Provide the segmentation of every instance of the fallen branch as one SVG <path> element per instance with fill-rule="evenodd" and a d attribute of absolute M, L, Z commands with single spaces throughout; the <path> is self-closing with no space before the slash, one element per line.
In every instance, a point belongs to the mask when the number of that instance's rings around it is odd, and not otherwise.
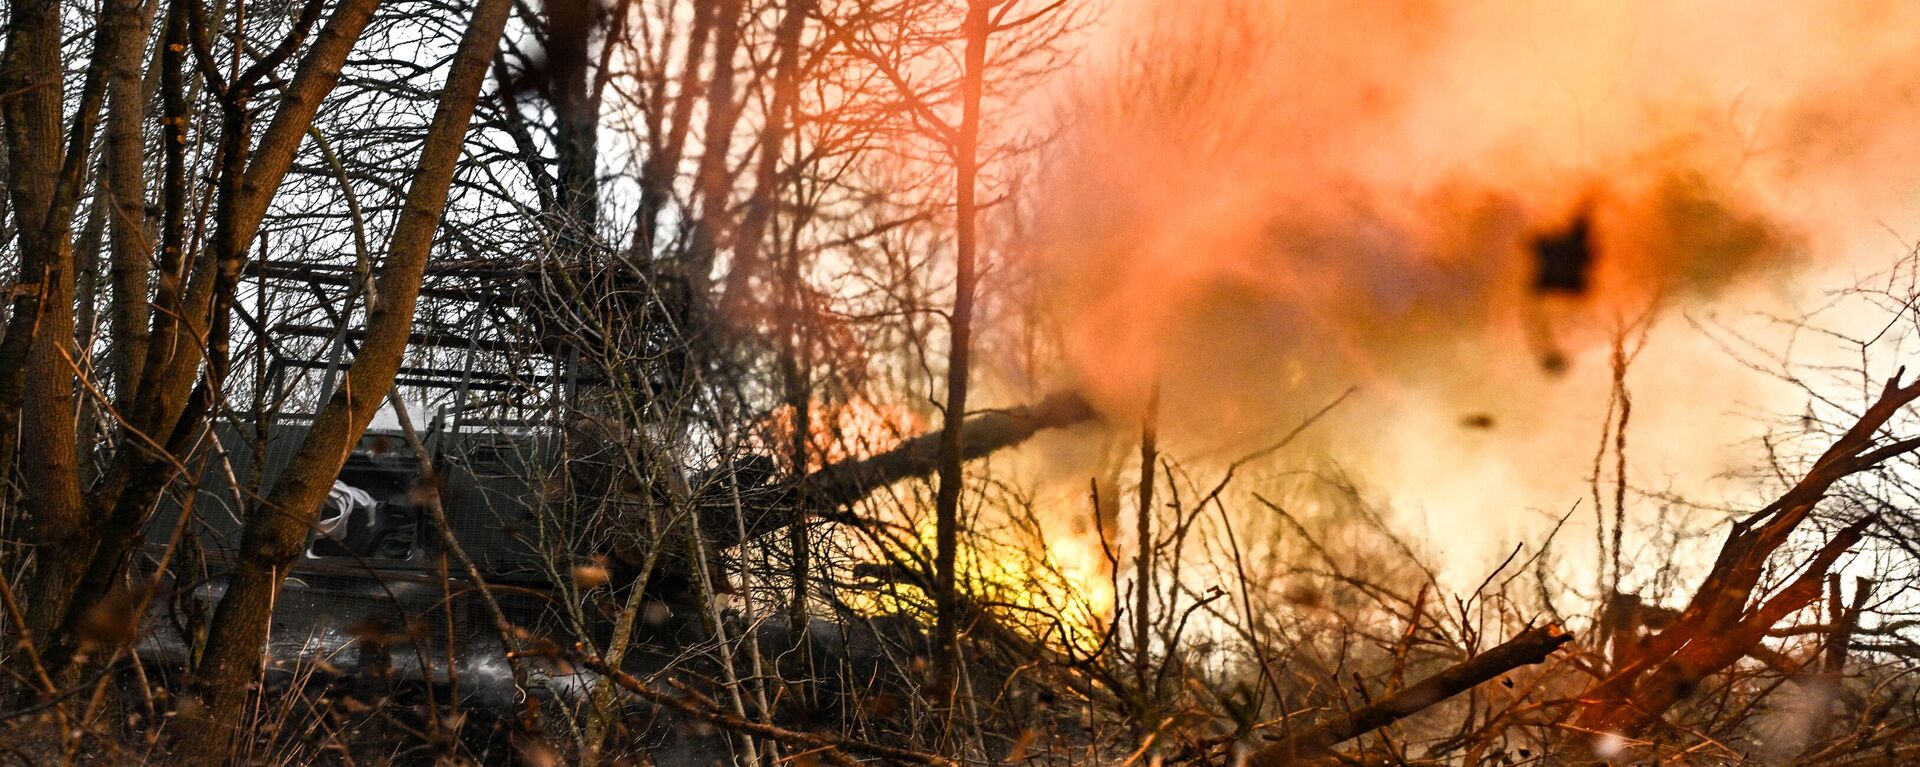
<path fill-rule="evenodd" d="M 1554 651 L 1571 640 L 1572 636 L 1556 624 L 1527 630 L 1507 642 L 1453 665 L 1378 702 L 1352 711 L 1345 715 L 1316 725 L 1280 742 L 1268 745 L 1249 756 L 1244 763 L 1245 767 L 1282 767 L 1321 763 L 1330 759 L 1334 746 L 1407 717 L 1519 667 L 1541 663 Z"/>
<path fill-rule="evenodd" d="M 1886 382 L 1878 397 L 1791 488 L 1751 517 L 1735 522 L 1707 575 L 1689 603 L 1669 625 L 1637 645 L 1631 657 L 1580 696 L 1581 707 L 1573 723 L 1592 732 L 1637 736 L 1661 721 L 1665 712 L 1696 689 L 1701 681 L 1735 663 L 1789 615 L 1814 602 L 1833 563 L 1861 538 L 1872 516 L 1848 526 L 1825 544 L 1795 582 L 1771 598 L 1755 601 L 1768 562 L 1786 544 L 1837 484 L 1849 476 L 1874 469 L 1887 462 L 1920 449 L 1920 436 L 1884 441 L 1880 432 L 1903 409 L 1920 398 L 1920 380 L 1903 385 L 1904 367 Z"/>
<path fill-rule="evenodd" d="M 1848 526 L 1822 547 L 1795 580 L 1750 610 L 1724 623 L 1669 628 L 1663 635 L 1685 630 L 1685 643 L 1652 668 L 1639 675 L 1639 682 L 1622 701 L 1591 707 L 1584 712 L 1602 726 L 1581 723 L 1596 731 L 1638 736 L 1657 723 L 1664 712 L 1693 693 L 1706 678 L 1727 669 L 1762 641 L 1768 630 L 1818 599 L 1823 581 L 1837 560 L 1854 546 L 1878 517 L 1868 516 Z"/>

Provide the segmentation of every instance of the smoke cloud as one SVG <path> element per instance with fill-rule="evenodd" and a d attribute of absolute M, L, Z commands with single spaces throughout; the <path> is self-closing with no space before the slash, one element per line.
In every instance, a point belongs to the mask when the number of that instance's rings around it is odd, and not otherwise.
<path fill-rule="evenodd" d="M 1884 264 L 1898 251 L 1879 229 L 1915 219 L 1912 197 L 1920 170 L 1920 5 L 1896 2 L 1569 3 L 1221 0 L 1121 3 L 1071 93 L 1058 101 L 1069 122 L 1041 173 L 1029 258 L 1058 314 L 1068 375 L 1112 414 L 1132 416 L 1155 381 L 1164 387 L 1166 429 L 1204 441 L 1273 434 L 1352 384 L 1367 394 L 1332 431 L 1339 454 L 1425 502 L 1486 515 L 1488 503 L 1560 505 L 1579 497 L 1604 409 L 1610 333 L 1643 317 L 1727 307 L 1787 307 L 1827 273 Z M 1682 331 L 1661 330 L 1635 369 L 1642 432 L 1656 443 L 1633 456 L 1654 477 L 1712 476 L 1738 459 L 1728 448 L 1744 434 L 1728 401 L 1777 404 L 1767 383 L 1714 377 L 1738 367 Z M 1541 241 L 1586 225 L 1590 258 L 1579 290 L 1540 291 Z"/>

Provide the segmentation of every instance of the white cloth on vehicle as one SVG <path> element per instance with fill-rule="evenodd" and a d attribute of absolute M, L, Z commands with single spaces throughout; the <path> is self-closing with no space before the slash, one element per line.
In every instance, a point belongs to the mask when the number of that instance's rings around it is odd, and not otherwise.
<path fill-rule="evenodd" d="M 370 494 L 361 489 L 336 480 L 331 489 L 315 524 L 318 533 L 339 540 L 344 540 L 350 531 L 355 510 L 365 508 L 370 514 L 377 504 Z"/>

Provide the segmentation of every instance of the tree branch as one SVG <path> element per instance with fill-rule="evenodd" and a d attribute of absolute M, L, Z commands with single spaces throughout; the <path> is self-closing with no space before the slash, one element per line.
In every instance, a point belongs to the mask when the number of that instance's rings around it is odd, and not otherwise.
<path fill-rule="evenodd" d="M 1541 663 L 1559 647 L 1571 641 L 1572 635 L 1556 624 L 1527 630 L 1510 640 L 1485 652 L 1467 659 L 1371 705 L 1356 709 L 1342 717 L 1321 723 L 1280 742 L 1269 745 L 1252 754 L 1245 762 L 1246 767 L 1284 767 L 1322 762 L 1331 756 L 1333 746 L 1391 724 L 1519 667 Z"/>

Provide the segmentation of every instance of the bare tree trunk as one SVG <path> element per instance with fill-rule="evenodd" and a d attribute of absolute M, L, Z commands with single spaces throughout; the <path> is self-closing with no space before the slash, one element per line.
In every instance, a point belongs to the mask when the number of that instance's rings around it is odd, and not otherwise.
<path fill-rule="evenodd" d="M 187 184 L 184 155 L 186 103 L 181 71 L 189 25 L 183 13 L 170 13 L 161 59 L 162 73 L 164 173 L 162 239 L 159 275 L 146 354 L 132 407 L 122 406 L 126 424 L 112 466 L 87 500 L 102 523 L 91 534 L 81 567 L 70 577 L 44 583 L 44 592 L 63 606 L 59 637 L 70 635 L 88 606 L 104 596 L 121 571 L 148 512 L 175 474 L 179 452 L 191 443 L 211 405 L 224 372 L 217 364 L 196 387 L 204 351 L 220 361 L 224 356 L 225 313 L 214 310 L 229 306 L 244 256 L 319 107 L 337 83 L 342 66 L 381 0 L 347 0 L 336 7 L 310 46 L 277 102 L 277 111 L 258 144 L 245 153 L 247 119 L 228 119 L 227 148 L 218 159 L 223 188 L 216 216 L 215 253 L 202 253 L 183 292 Z"/>
<path fill-rule="evenodd" d="M 151 244 L 149 237 L 142 123 L 148 101 L 143 90 L 140 68 L 151 20 L 152 4 L 141 4 L 137 12 L 109 16 L 109 23 L 128 25 L 129 29 L 116 37 L 116 50 L 103 52 L 109 63 L 109 104 L 106 117 L 105 180 L 111 259 L 109 268 L 112 293 L 110 308 L 111 370 L 116 402 L 132 402 L 148 341 L 148 299 Z"/>
<path fill-rule="evenodd" d="M 91 351 L 99 333 L 100 265 L 106 237 L 107 191 L 103 186 L 97 190 L 87 207 L 84 223 L 79 229 L 74 246 L 75 294 L 76 303 L 74 324 L 77 350 L 84 350 L 72 360 L 82 376 L 96 376 L 98 371 Z M 86 453 L 88 441 L 95 432 L 100 414 L 97 403 L 84 399 L 79 404 L 79 416 L 76 429 L 78 440 L 77 449 L 82 456 Z M 83 473 L 82 482 L 87 481 Z"/>
<path fill-rule="evenodd" d="M 962 436 L 969 385 L 972 324 L 976 284 L 978 147 L 987 40 L 990 29 L 988 0 L 970 0 L 964 28 L 965 46 L 961 91 L 962 116 L 955 132 L 954 157 L 956 168 L 956 247 L 955 298 L 950 317 L 950 343 L 936 501 L 935 597 L 936 611 L 935 669 L 942 688 L 950 692 L 959 672 L 956 556 L 963 474 Z"/>
<path fill-rule="evenodd" d="M 16 76 L 30 92 L 8 99 L 6 112 L 11 165 L 24 171 L 12 179 L 23 271 L 6 339 L 0 347 L 0 436 L 0 466 L 11 465 L 14 446 L 22 441 L 35 447 L 20 458 L 19 473 L 34 523 L 38 562 L 34 577 L 36 585 L 71 579 L 91 550 L 95 521 L 89 516 L 80 485 L 74 384 L 78 357 L 74 336 L 75 276 L 73 222 L 90 163 L 89 152 L 105 98 L 107 61 L 99 57 L 89 63 L 74 121 L 62 148 L 61 118 L 62 102 L 60 4 L 52 1 L 15 6 L 7 55 L 8 83 Z M 34 633 L 44 632 L 57 621 L 65 602 L 40 599 L 41 588 L 35 588 L 26 619 Z M 116 50 L 129 25 L 101 23 L 95 29 L 95 50 Z M 136 0 L 116 0 L 108 13 L 138 13 Z M 18 412 L 19 442 L 13 437 L 13 414 Z M 25 352 L 24 365 L 13 355 Z"/>
<path fill-rule="evenodd" d="M 703 131 L 705 147 L 696 172 L 695 189 L 699 205 L 689 247 L 688 277 L 696 287 L 694 295 L 705 295 L 728 215 L 727 204 L 731 191 L 728 163 L 731 157 L 732 137 L 741 108 L 735 96 L 735 61 L 741 32 L 744 0 L 720 0 L 714 22 L 714 51 L 707 103 L 707 117 Z"/>
<path fill-rule="evenodd" d="M 762 136 L 754 189 L 738 232 L 722 305 L 739 299 L 756 265 L 781 185 L 777 175 L 798 96 L 799 43 L 808 18 L 817 4 L 812 0 L 795 0 L 784 9 L 775 37 L 776 56 L 773 97 L 768 107 Z M 812 456 L 812 385 L 811 346 L 801 248 L 793 247 L 781 261 L 776 328 L 780 343 L 779 364 L 784 400 L 791 416 L 789 463 L 795 477 L 807 472 Z M 810 550 L 807 521 L 810 507 L 803 484 L 788 532 L 792 586 L 789 612 L 803 663 L 811 675 L 807 609 Z"/>
<path fill-rule="evenodd" d="M 1136 693 L 1139 697 L 1139 716 L 1136 724 L 1143 738 L 1156 727 L 1155 712 L 1156 693 L 1151 688 L 1152 678 L 1150 674 L 1153 582 L 1153 509 L 1157 445 L 1157 421 L 1160 395 L 1157 383 L 1150 393 L 1143 421 L 1140 455 L 1141 464 L 1137 506 L 1136 533 L 1137 546 L 1135 566 L 1134 665 Z"/>
<path fill-rule="evenodd" d="M 808 331 L 801 317 L 803 294 L 799 264 L 802 255 L 796 249 L 787 255 L 782 277 L 779 331 L 781 347 L 779 363 L 784 400 L 790 414 L 789 457 L 790 471 L 797 477 L 806 472 L 812 459 L 812 410 L 810 350 Z M 807 523 L 811 508 L 806 485 L 797 488 L 788 529 L 791 562 L 789 572 L 793 581 L 789 611 L 804 662 L 808 657 L 806 646 L 809 557 L 810 552 Z"/>
<path fill-rule="evenodd" d="M 377 299 L 369 311 L 367 338 L 341 383 L 319 413 L 300 448 L 263 503 L 251 512 L 243 533 L 238 562 L 212 622 L 206 653 L 196 669 L 193 702 L 177 755 L 192 763 L 212 764 L 225 753 L 246 697 L 247 684 L 256 674 L 276 592 L 304 542 L 314 516 L 349 453 L 390 390 L 406 349 L 424 270 L 445 205 L 480 88 L 512 5 L 511 0 L 481 0 L 456 54 L 403 207 L 390 240 L 378 282 Z"/>
<path fill-rule="evenodd" d="M 55 0 L 30 0 L 11 4 L 4 62 L 0 62 L 0 85 L 9 96 L 3 103 L 10 175 L 8 179 L 21 268 L 13 287 L 8 327 L 4 340 L 0 340 L 0 465 L 11 472 L 28 380 L 27 365 L 37 339 L 44 335 L 40 326 L 43 310 L 56 304 L 53 284 L 64 277 L 63 258 L 48 227 L 63 155 L 61 144 L 61 114 L 64 88 L 60 56 L 60 4 Z"/>
<path fill-rule="evenodd" d="M 696 0 L 677 90 L 668 113 L 665 139 L 649 147 L 650 153 L 642 165 L 633 249 L 635 257 L 646 258 L 655 254 L 659 216 L 672 194 L 672 180 L 682 156 L 699 90 L 700 71 L 713 25 L 714 0 Z"/>
<path fill-rule="evenodd" d="M 176 7 L 167 16 L 157 62 L 160 69 L 162 176 L 161 250 L 158 257 L 156 294 L 150 305 L 152 318 L 147 338 L 162 338 L 161 346 L 149 345 L 144 359 L 131 360 L 123 395 L 116 399 L 122 421 L 121 442 L 113 462 L 90 498 L 95 514 L 105 516 L 101 541 L 112 541 L 120 525 L 119 510 L 112 507 L 134 466 L 152 467 L 144 475 L 155 485 L 154 496 L 165 481 L 159 467 L 167 461 L 159 446 L 146 445 L 152 426 L 140 403 L 155 390 L 147 371 L 163 369 L 174 356 L 199 356 L 196 349 L 178 348 L 190 337 L 183 285 L 185 279 L 186 213 L 189 191 L 186 167 L 187 101 L 183 78 L 186 38 L 186 17 Z M 110 578 L 92 573 L 98 566 L 89 564 L 89 573 L 77 583 L 67 578 L 47 578 L 35 588 L 44 588 L 36 602 L 48 599 L 63 605 L 64 613 L 78 615 L 72 604 L 90 604 L 95 593 L 103 593 Z M 69 631 L 61 630 L 50 637 L 56 644 L 65 645 Z M 98 545 L 91 555 L 96 561 L 101 555 Z M 100 585 L 89 589 L 89 581 L 100 580 Z M 61 620 L 63 626 L 76 622 L 70 618 Z"/>
<path fill-rule="evenodd" d="M 800 43 L 808 17 L 816 7 L 816 0 L 796 0 L 787 5 L 776 32 L 775 44 L 778 56 L 774 76 L 774 93 L 768 108 L 756 173 L 754 190 L 746 205 L 741 224 L 736 234 L 733 258 L 728 274 L 723 305 L 731 305 L 747 296 L 754 273 L 759 267 L 759 252 L 774 210 L 778 191 L 784 182 L 779 176 L 781 155 L 789 134 L 799 96 Z"/>
<path fill-rule="evenodd" d="M 597 174 L 599 105 L 597 94 L 590 86 L 590 66 L 593 31 L 598 25 L 595 3 L 590 0 L 552 0 L 543 4 L 544 60 L 527 85 L 538 88 L 554 110 L 552 132 L 557 180 L 555 203 L 548 224 L 566 266 L 573 266 L 598 244 L 599 188 Z"/>

